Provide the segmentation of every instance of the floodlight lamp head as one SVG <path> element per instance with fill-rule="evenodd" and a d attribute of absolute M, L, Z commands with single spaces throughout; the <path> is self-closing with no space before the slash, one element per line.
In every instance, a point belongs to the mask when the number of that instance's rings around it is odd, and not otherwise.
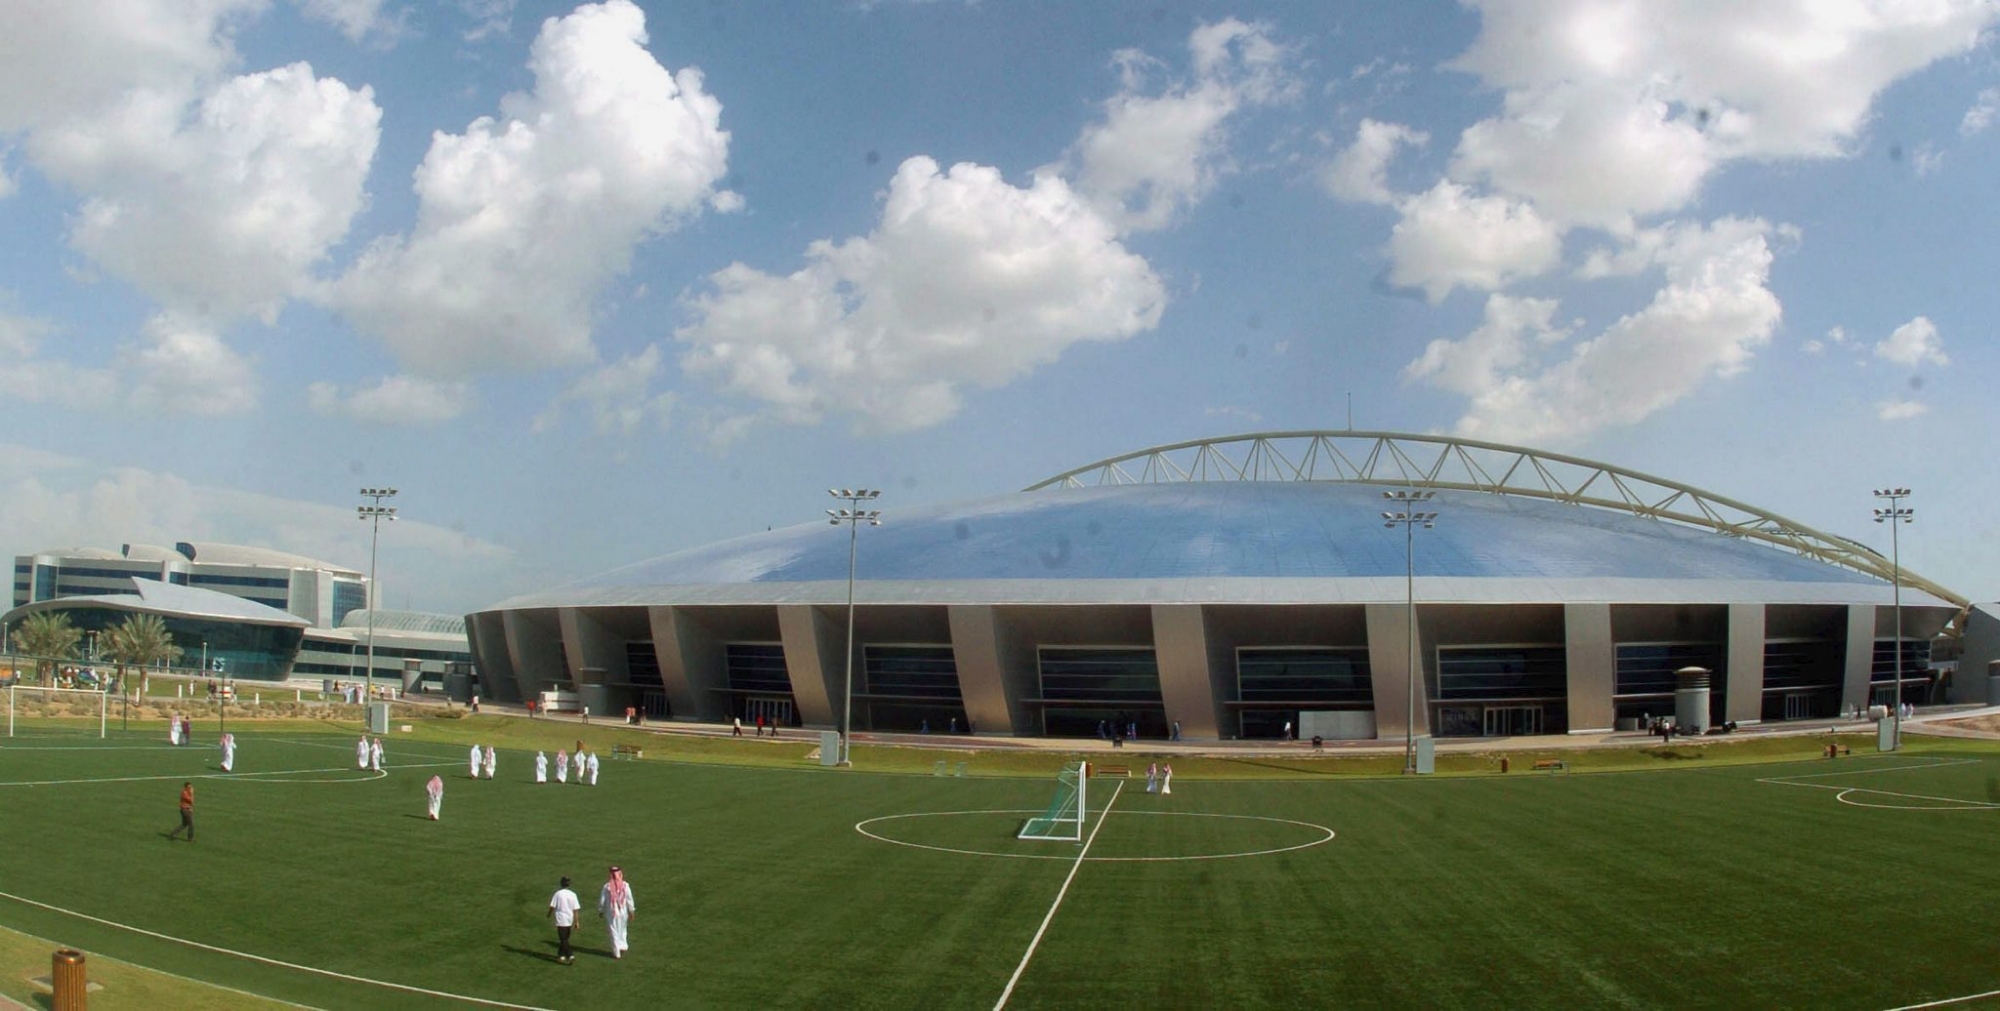
<path fill-rule="evenodd" d="M 878 490 L 865 489 L 858 492 L 859 497 L 872 500 L 878 498 L 882 492 Z"/>

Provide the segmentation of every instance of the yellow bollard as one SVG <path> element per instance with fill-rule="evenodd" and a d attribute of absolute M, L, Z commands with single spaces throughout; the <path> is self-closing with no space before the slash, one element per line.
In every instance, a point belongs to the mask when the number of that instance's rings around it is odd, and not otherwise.
<path fill-rule="evenodd" d="M 53 952 L 51 979 L 52 991 L 52 1011 L 87 1011 L 87 985 L 85 959 L 84 953 L 70 949 L 61 949 Z"/>

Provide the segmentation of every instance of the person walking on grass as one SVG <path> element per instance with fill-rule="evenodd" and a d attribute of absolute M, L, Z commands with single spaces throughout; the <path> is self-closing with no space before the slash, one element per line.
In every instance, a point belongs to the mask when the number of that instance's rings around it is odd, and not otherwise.
<path fill-rule="evenodd" d="M 484 748 L 483 763 L 484 778 L 490 780 L 494 778 L 497 764 L 497 751 L 489 744 Z"/>
<path fill-rule="evenodd" d="M 194 795 L 191 782 L 184 782 L 179 799 L 180 825 L 169 835 L 169 839 L 177 838 L 182 829 L 186 831 L 188 841 L 194 841 L 194 827 L 192 817 L 194 802 Z"/>
<path fill-rule="evenodd" d="M 548 760 L 544 752 L 537 751 L 535 758 L 535 782 L 539 784 L 546 784 L 548 775 Z"/>
<path fill-rule="evenodd" d="M 479 779 L 484 756 L 483 750 L 480 745 L 474 744 L 470 746 L 469 761 L 469 778 Z"/>
<path fill-rule="evenodd" d="M 614 865 L 609 868 L 610 878 L 601 889 L 598 911 L 605 920 L 609 934 L 614 958 L 621 958 L 624 951 L 629 950 L 627 939 L 627 928 L 629 920 L 636 914 L 636 904 L 630 886 L 625 880 L 620 867 Z"/>
<path fill-rule="evenodd" d="M 429 820 L 435 821 L 440 819 L 442 799 L 444 788 L 443 779 L 438 775 L 433 775 L 426 785 L 427 811 Z"/>
<path fill-rule="evenodd" d="M 1173 773 L 1171 764 L 1163 764 L 1159 792 L 1164 795 L 1171 794 L 1171 780 Z"/>
<path fill-rule="evenodd" d="M 357 770 L 364 771 L 368 769 L 370 754 L 370 743 L 367 736 L 363 735 L 358 742 L 356 748 Z"/>
<path fill-rule="evenodd" d="M 567 782 L 569 763 L 567 751 L 559 750 L 555 757 L 555 776 L 558 783 Z"/>
<path fill-rule="evenodd" d="M 597 754 L 593 751 L 588 753 L 586 764 L 586 770 L 588 777 L 588 785 L 597 786 L 600 764 Z"/>
<path fill-rule="evenodd" d="M 574 964 L 574 955 L 570 942 L 576 915 L 580 908 L 580 901 L 570 886 L 570 879 L 565 876 L 560 878 L 558 890 L 554 893 L 549 903 L 548 912 L 555 926 L 558 943 L 557 961 L 561 964 Z"/>
<path fill-rule="evenodd" d="M 221 770 L 226 773 L 232 773 L 235 754 L 235 743 L 233 734 L 224 732 L 221 736 L 220 746 L 221 752 Z"/>
<path fill-rule="evenodd" d="M 379 772 L 383 771 L 384 747 L 380 738 L 376 737 L 372 741 L 370 747 L 370 766 L 372 771 Z"/>

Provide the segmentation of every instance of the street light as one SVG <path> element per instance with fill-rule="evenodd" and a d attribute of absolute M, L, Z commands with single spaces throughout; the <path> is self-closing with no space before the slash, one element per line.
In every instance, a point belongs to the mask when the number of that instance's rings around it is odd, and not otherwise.
<path fill-rule="evenodd" d="M 1913 494 L 1909 488 L 1898 487 L 1874 490 L 1874 497 L 1888 500 L 1890 507 L 1873 509 L 1876 523 L 1888 523 L 1892 533 L 1892 581 L 1895 617 L 1894 665 L 1895 685 L 1892 719 L 1892 750 L 1900 749 L 1900 717 L 1903 697 L 1902 652 L 1903 645 L 1902 622 L 1900 603 L 1900 573 L 1898 524 L 1913 523 L 1913 508 L 1900 506 L 1900 500 Z"/>
<path fill-rule="evenodd" d="M 362 488 L 358 494 L 374 501 L 357 507 L 358 518 L 371 521 L 371 548 L 369 578 L 369 588 L 364 705 L 364 727 L 366 723 L 366 706 L 372 698 L 372 677 L 374 666 L 374 620 L 375 604 L 379 598 L 376 582 L 376 563 L 380 521 L 385 518 L 393 522 L 396 518 L 396 508 L 381 506 L 382 501 L 398 494 L 395 488 Z"/>
<path fill-rule="evenodd" d="M 1406 774 L 1415 773 L 1414 727 L 1416 704 L 1416 684 L 1422 673 L 1417 654 L 1414 597 L 1413 531 L 1418 525 L 1431 530 L 1439 513 L 1419 511 L 1412 507 L 1432 501 L 1435 492 L 1427 491 L 1383 491 L 1383 498 L 1399 507 L 1396 511 L 1387 511 L 1380 513 L 1386 528 L 1403 527 L 1406 533 L 1406 621 L 1408 632 L 1408 707 L 1406 711 Z"/>
<path fill-rule="evenodd" d="M 863 521 L 872 526 L 881 526 L 879 510 L 858 508 L 862 501 L 873 501 L 880 496 L 879 490 L 859 489 L 829 489 L 830 496 L 847 503 L 847 507 L 826 510 L 831 525 L 847 524 L 850 529 L 850 551 L 847 592 L 847 618 L 844 703 L 842 721 L 840 761 L 843 765 L 851 764 L 851 726 L 854 630 L 854 593 L 858 528 Z"/>

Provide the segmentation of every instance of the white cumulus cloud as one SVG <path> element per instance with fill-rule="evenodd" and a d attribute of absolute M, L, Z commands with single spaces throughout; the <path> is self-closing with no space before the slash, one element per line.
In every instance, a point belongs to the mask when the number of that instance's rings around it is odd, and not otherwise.
<path fill-rule="evenodd" d="M 457 378 L 483 371 L 581 363 L 593 358 L 591 307 L 608 285 L 627 270 L 636 244 L 711 205 L 724 210 L 740 205 L 736 196 L 716 188 L 726 171 L 730 135 L 720 128 L 721 106 L 694 68 L 671 73 L 648 52 L 644 14 L 628 0 L 612 0 L 545 21 L 531 51 L 534 91 L 505 98 L 501 117 L 477 119 L 463 134 L 437 134 L 414 180 L 421 207 L 413 234 L 374 242 L 332 292 L 333 304 L 356 325 L 381 337 L 409 370 L 436 378 Z"/>
<path fill-rule="evenodd" d="M 1958 131 L 1964 136 L 1973 136 L 1985 131 L 2000 114 L 2000 88 L 1986 88 L 1979 92 L 1972 106 L 1964 113 Z"/>
<path fill-rule="evenodd" d="M 1926 317 L 1918 316 L 1894 329 L 1888 338 L 1876 344 L 1873 349 L 1876 356 L 1897 364 L 1913 368 L 1927 363 L 1940 366 L 1949 364 L 1949 359 L 1943 351 L 1941 339 L 1934 323 Z"/>
<path fill-rule="evenodd" d="M 1268 26 L 1231 19 L 1196 27 L 1188 41 L 1195 77 L 1152 95 L 1140 91 L 1142 70 L 1155 62 L 1133 52 L 1118 54 L 1126 81 L 1121 91 L 1103 104 L 1103 120 L 1086 127 L 1066 157 L 1076 189 L 1088 196 L 1125 231 L 1164 228 L 1211 190 L 1220 176 L 1230 170 L 1226 141 L 1228 119 L 1243 108 L 1282 100 L 1296 88 L 1287 71 L 1288 50 L 1271 38 Z"/>
<path fill-rule="evenodd" d="M 590 371 L 573 382 L 533 422 L 534 431 L 544 431 L 555 425 L 567 404 L 578 404 L 586 407 L 599 434 L 630 436 L 650 420 L 656 428 L 666 428 L 676 398 L 672 392 L 654 393 L 652 388 L 662 368 L 663 358 L 659 345 L 649 345 L 643 351 Z"/>
<path fill-rule="evenodd" d="M 1772 254 L 1767 238 L 1776 230 L 1763 221 L 1725 218 L 1706 226 L 1678 224 L 1641 232 L 1629 256 L 1606 258 L 1622 271 L 1659 270 L 1666 281 L 1646 307 L 1619 319 L 1594 337 L 1572 346 L 1557 360 L 1535 355 L 1512 332 L 1551 332 L 1525 301 L 1498 317 L 1490 304 L 1487 321 L 1469 337 L 1432 347 L 1408 370 L 1412 376 L 1466 395 L 1471 403 L 1455 425 L 1459 435 L 1534 444 L 1571 441 L 1603 427 L 1634 423 L 1681 399 L 1711 377 L 1732 375 L 1746 366 L 1755 349 L 1768 341 L 1781 316 L 1781 306 L 1767 287 Z"/>
<path fill-rule="evenodd" d="M 1364 203 L 1392 204 L 1398 196 L 1389 189 L 1386 178 L 1388 164 L 1403 146 L 1422 146 L 1430 140 L 1428 133 L 1402 124 L 1363 119 L 1358 128 L 1355 141 L 1322 170 L 1320 177 L 1322 184 L 1331 194 L 1341 199 Z"/>
<path fill-rule="evenodd" d="M 1532 205 L 1498 196 L 1476 196 L 1458 184 L 1442 180 L 1426 192 L 1403 199 L 1399 205 L 1400 217 L 1387 244 L 1391 262 L 1388 278 L 1394 285 L 1422 289 L 1432 302 L 1440 301 L 1456 287 L 1490 291 L 1545 272 L 1561 262 L 1562 231 L 1541 216 Z"/>
<path fill-rule="evenodd" d="M 384 376 L 372 386 L 345 393 L 335 383 L 315 382 L 308 386 L 308 403 L 316 413 L 388 426 L 437 424 L 460 417 L 474 404 L 476 396 L 469 383 L 433 380 L 405 375 Z"/>
<path fill-rule="evenodd" d="M 301 10 L 310 18 L 333 26 L 351 41 L 360 42 L 366 40 L 382 44 L 393 43 L 408 31 L 406 11 L 389 12 L 387 0 L 298 0 Z"/>
<path fill-rule="evenodd" d="M 90 3 L 0 3 L 0 135 L 95 113 L 136 89 L 188 92 L 196 83 L 215 79 L 237 59 L 231 38 L 234 28 L 266 7 L 266 0 L 100 0 Z"/>
<path fill-rule="evenodd" d="M 227 345 L 212 326 L 200 319 L 164 312 L 147 320 L 139 342 L 121 348 L 113 367 L 123 377 L 131 404 L 143 410 L 202 415 L 240 414 L 256 407 L 258 392 L 251 363 Z"/>
<path fill-rule="evenodd" d="M 1878 419 L 1885 422 L 1907 420 L 1918 417 L 1928 412 L 1929 408 L 1926 404 L 1912 399 L 1897 398 L 1876 403 Z"/>
<path fill-rule="evenodd" d="M 808 247 L 806 266 L 789 275 L 773 275 L 738 263 L 714 273 L 688 304 L 698 319 L 675 333 L 690 348 L 681 361 L 690 373 L 714 377 L 726 392 L 765 404 L 769 415 L 790 423 L 811 423 L 830 413 L 848 414 L 862 427 L 896 431 L 933 424 L 959 411 L 962 386 L 997 386 L 1052 360 L 1078 341 L 1122 339 L 1156 326 L 1166 301 L 1164 286 L 1145 260 L 1122 247 L 1115 226 L 1057 176 L 1043 172 L 1028 187 L 1012 187 L 994 168 L 962 163 L 945 172 L 929 158 L 915 156 L 898 167 L 874 231 L 836 243 L 824 239 Z"/>

